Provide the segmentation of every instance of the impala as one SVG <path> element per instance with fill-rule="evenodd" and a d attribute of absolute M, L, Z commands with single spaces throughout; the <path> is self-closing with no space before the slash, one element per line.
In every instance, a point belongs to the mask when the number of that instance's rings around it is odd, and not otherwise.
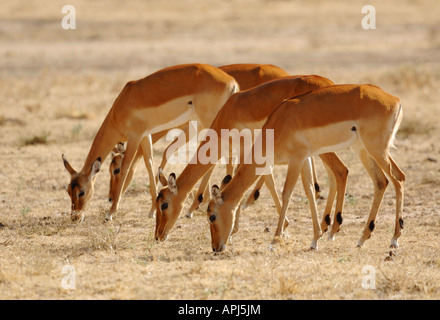
<path fill-rule="evenodd" d="M 219 137 L 222 129 L 261 129 L 269 114 L 285 99 L 322 87 L 333 85 L 332 81 L 319 76 L 292 76 L 270 81 L 251 89 L 239 92 L 230 97 L 218 113 L 210 128 L 216 131 Z M 189 163 L 178 178 L 173 172 L 167 180 L 159 169 L 160 182 L 166 187 L 161 190 L 156 201 L 157 207 L 155 236 L 157 240 L 165 240 L 180 214 L 183 204 L 189 193 L 199 179 L 204 178 L 198 190 L 204 190 L 214 167 L 212 163 L 205 164 L 199 163 L 195 164 Z M 328 168 L 332 169 L 337 180 L 338 193 L 343 196 L 338 196 L 336 208 L 339 213 L 342 209 L 347 170 L 335 154 L 325 154 L 320 156 Z M 277 196 L 272 174 L 263 177 L 276 204 L 279 214 L 281 214 L 281 205 Z M 316 218 L 316 206 L 312 210 L 316 238 L 321 235 L 316 235 L 320 230 Z M 306 187 L 307 197 L 314 197 L 313 191 Z M 310 176 L 305 176 L 303 180 L 313 184 Z M 203 201 L 203 196 L 200 192 L 197 198 L 199 202 Z M 196 156 L 203 147 L 206 142 L 202 142 L 199 147 Z M 335 233 L 338 227 L 334 223 Z M 244 154 L 239 154 L 243 160 Z M 221 142 L 219 138 L 219 151 Z M 334 198 L 328 200 L 333 202 Z M 309 203 L 314 204 L 314 200 Z M 241 147 L 241 151 L 245 149 Z"/>
<path fill-rule="evenodd" d="M 363 233 L 357 245 L 361 247 L 370 236 L 375 226 L 375 218 L 388 182 L 386 175 L 393 182 L 396 195 L 396 216 L 394 236 L 391 241 L 391 247 L 397 247 L 403 225 L 402 212 L 405 175 L 392 159 L 389 150 L 402 118 L 402 111 L 399 99 L 372 85 L 341 85 L 317 89 L 309 93 L 286 101 L 272 112 L 263 127 L 263 135 L 266 129 L 274 129 L 274 151 L 276 160 L 288 163 L 287 174 L 282 194 L 282 208 L 274 240 L 283 234 L 283 223 L 293 190 L 306 158 L 328 152 L 334 152 L 350 146 L 357 151 L 363 164 L 374 182 L 375 189 L 373 204 Z M 212 199 L 209 204 L 207 212 L 209 219 L 213 251 L 223 251 L 232 232 L 237 208 L 244 193 L 259 177 L 255 174 L 256 163 L 241 165 L 230 182 L 221 190 L 215 185 L 212 189 Z M 305 167 L 311 169 L 307 162 Z"/>
<path fill-rule="evenodd" d="M 151 135 L 172 128 L 179 126 L 191 120 L 197 120 L 202 127 L 208 127 L 221 107 L 231 94 L 238 90 L 238 85 L 234 78 L 219 69 L 209 65 L 201 64 L 188 64 L 165 68 L 140 80 L 128 82 L 118 96 L 95 137 L 82 169 L 78 172 L 74 170 L 65 157 L 62 156 L 64 165 L 71 177 L 67 190 L 71 199 L 71 219 L 82 221 L 84 217 L 84 210 L 92 197 L 95 178 L 100 169 L 102 162 L 118 142 L 127 140 L 127 145 L 120 170 L 120 178 L 115 190 L 111 208 L 106 214 L 105 219 L 112 220 L 112 215 L 117 211 L 124 184 L 136 152 L 140 145 L 148 172 L 152 175 L 152 144 Z M 149 192 L 156 193 L 155 184 L 151 183 Z"/>
<path fill-rule="evenodd" d="M 270 80 L 284 77 L 289 75 L 286 71 L 276 66 L 268 64 L 233 64 L 220 67 L 219 68 L 234 78 L 237 82 L 241 90 L 247 90 Z M 110 168 L 110 182 L 109 201 L 112 201 L 120 175 L 120 168 L 125 151 L 123 144 L 118 144 L 119 152 L 113 153 Z M 123 188 L 123 194 L 131 182 L 138 163 L 142 155 L 142 150 L 140 146 L 134 158 L 134 159 Z M 152 199 L 152 206 L 149 212 L 149 217 L 153 216 L 155 208 L 156 191 L 151 188 L 157 184 L 157 175 L 152 174 L 149 170 L 150 188 L 150 192 Z M 152 142 L 153 144 L 167 134 L 168 130 L 165 130 L 152 135 Z M 163 169 L 167 163 L 166 155 L 168 148 L 166 148 L 163 153 L 162 161 L 159 167 Z M 200 202 L 195 198 L 191 208 L 191 212 L 198 208 Z M 188 133 L 188 123 L 180 127 L 183 131 L 186 137 Z M 227 167 L 227 174 L 232 174 L 232 164 Z M 206 187 L 205 198 L 209 195 L 209 191 Z M 148 137 L 143 138 L 147 139 Z"/>

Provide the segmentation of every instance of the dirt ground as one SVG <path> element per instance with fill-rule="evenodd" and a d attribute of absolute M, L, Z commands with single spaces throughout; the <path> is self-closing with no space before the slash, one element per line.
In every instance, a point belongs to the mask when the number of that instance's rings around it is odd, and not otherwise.
<path fill-rule="evenodd" d="M 3 151 L 0 156 L 0 299 L 440 299 L 440 293 L 440 144 L 439 120 L 440 116 L 440 7 L 437 1 L 284 1 L 280 0 L 206 1 L 169 0 L 153 1 L 99 1 L 73 0 L 68 3 L 76 8 L 76 30 L 64 30 L 61 26 L 63 3 L 58 1 L 18 1 L 2 2 L 0 9 L 0 134 Z M 146 216 L 151 204 L 146 169 L 140 164 L 134 181 L 122 200 L 120 211 L 111 224 L 102 222 L 108 205 L 109 157 L 104 163 L 95 185 L 95 194 L 82 224 L 73 224 L 69 218 L 70 199 L 65 189 L 70 177 L 62 165 L 61 154 L 65 154 L 76 169 L 81 168 L 97 130 L 125 83 L 145 76 L 163 67 L 189 62 L 201 62 L 216 65 L 235 63 L 272 63 L 294 74 L 319 74 L 339 83 L 373 83 L 402 99 L 404 118 L 392 154 L 406 175 L 404 209 L 405 224 L 399 247 L 391 257 L 389 245 L 393 233 L 395 200 L 392 184 L 388 187 L 376 221 L 376 229 L 363 248 L 356 248 L 372 202 L 373 186 L 356 155 L 347 150 L 339 154 L 350 170 L 342 228 L 333 241 L 321 238 L 318 251 L 308 251 L 312 235 L 312 226 L 306 198 L 300 184 L 296 187 L 288 214 L 291 224 L 288 229 L 290 237 L 276 245 L 271 245 L 277 221 L 276 209 L 266 188 L 262 190 L 260 199 L 241 215 L 241 228 L 225 252 L 215 255 L 211 250 L 208 222 L 203 209 L 190 220 L 182 216 L 166 242 L 157 244 L 153 237 L 155 220 Z M 371 4 L 376 8 L 376 30 L 362 29 L 362 5 Z M 325 199 L 328 187 L 325 171 L 318 159 L 318 174 Z M 274 172 L 280 193 L 286 168 L 278 167 Z M 163 141 L 155 145 L 156 165 L 165 146 Z M 213 183 L 220 183 L 225 171 L 219 167 L 214 174 Z M 168 166 L 166 172 L 180 173 L 185 166 Z M 318 202 L 321 215 L 326 199 Z"/>

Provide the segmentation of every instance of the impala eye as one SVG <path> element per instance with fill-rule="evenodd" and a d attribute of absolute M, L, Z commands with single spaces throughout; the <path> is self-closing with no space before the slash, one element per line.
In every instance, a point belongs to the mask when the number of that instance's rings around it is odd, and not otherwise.
<path fill-rule="evenodd" d="M 118 168 L 114 170 L 113 173 L 115 175 L 120 173 L 120 168 Z"/>
<path fill-rule="evenodd" d="M 209 218 L 210 222 L 214 222 L 216 220 L 216 216 L 215 215 L 211 215 Z"/>
<path fill-rule="evenodd" d="M 86 192 L 82 191 L 78 194 L 78 197 L 83 197 L 85 193 Z"/>
<path fill-rule="evenodd" d="M 168 203 L 164 203 L 161 205 L 161 209 L 162 211 L 167 209 L 168 207 Z"/>

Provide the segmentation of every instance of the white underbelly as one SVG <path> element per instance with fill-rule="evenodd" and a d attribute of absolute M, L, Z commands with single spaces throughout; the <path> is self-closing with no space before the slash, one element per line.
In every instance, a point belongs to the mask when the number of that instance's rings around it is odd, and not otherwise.
<path fill-rule="evenodd" d="M 154 134 L 165 130 L 169 130 L 177 127 L 191 120 L 198 120 L 193 104 L 193 96 L 184 96 L 165 103 L 152 109 L 147 113 L 140 113 L 138 117 L 146 119 L 157 119 L 157 122 L 149 122 L 149 128 L 144 132 L 143 136 Z"/>
<path fill-rule="evenodd" d="M 348 121 L 339 123 L 317 128 L 309 129 L 304 132 L 309 143 L 310 151 L 310 156 L 314 156 L 325 153 L 332 152 L 336 152 L 350 147 L 354 142 L 358 141 L 358 137 L 356 125 L 353 121 Z"/>
<path fill-rule="evenodd" d="M 192 108 L 190 109 L 189 109 L 185 112 L 179 115 L 175 118 L 165 123 L 156 126 L 146 131 L 144 135 L 150 134 L 154 134 L 165 130 L 169 130 L 173 128 L 177 127 L 191 120 L 196 120 L 195 114 Z"/>

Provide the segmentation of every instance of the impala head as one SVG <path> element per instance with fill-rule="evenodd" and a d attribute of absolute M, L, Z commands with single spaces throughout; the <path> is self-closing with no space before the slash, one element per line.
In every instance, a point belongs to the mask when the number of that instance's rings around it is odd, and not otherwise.
<path fill-rule="evenodd" d="M 85 173 L 81 172 L 76 172 L 72 167 L 67 160 L 63 154 L 62 156 L 63 162 L 66 169 L 69 173 L 71 177 L 70 182 L 66 189 L 71 199 L 71 217 L 72 221 L 77 221 L 81 222 L 83 220 L 84 216 L 83 210 L 85 209 L 91 198 L 93 194 L 94 189 L 93 185 L 95 176 L 99 171 L 101 166 L 101 158 L 98 158 L 92 165 L 88 172 Z"/>
<path fill-rule="evenodd" d="M 207 214 L 210 228 L 212 248 L 214 252 L 220 252 L 225 250 L 228 239 L 233 232 L 235 220 L 235 206 L 225 203 L 224 199 L 224 195 L 221 190 L 217 185 L 213 185 L 211 191 L 211 200 L 207 208 Z M 230 181 L 230 176 L 226 176 L 222 183 L 221 189 Z"/>
<path fill-rule="evenodd" d="M 156 240 L 160 241 L 164 241 L 167 237 L 169 232 L 172 228 L 177 220 L 182 208 L 182 201 L 179 201 L 177 195 L 178 193 L 176 181 L 176 175 L 172 172 L 166 180 L 161 168 L 159 168 L 159 179 L 164 188 L 161 189 L 156 200 L 156 225 L 155 236 Z"/>
<path fill-rule="evenodd" d="M 125 147 L 123 143 L 119 142 L 115 148 L 113 150 L 111 154 L 111 162 L 109 167 L 110 177 L 110 182 L 109 197 L 108 195 L 109 202 L 112 202 L 120 177 L 120 173 L 125 151 Z"/>

